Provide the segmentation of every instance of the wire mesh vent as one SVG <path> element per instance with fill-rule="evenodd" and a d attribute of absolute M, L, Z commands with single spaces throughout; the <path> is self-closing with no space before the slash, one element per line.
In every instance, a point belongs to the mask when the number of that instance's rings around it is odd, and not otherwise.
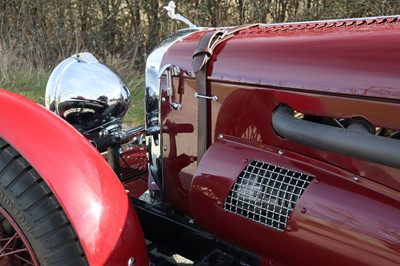
<path fill-rule="evenodd" d="M 240 175 L 231 190 L 224 204 L 224 209 L 252 220 L 266 225 L 283 232 L 289 216 L 301 196 L 306 188 L 312 182 L 313 176 L 287 169 L 260 161 L 252 160 L 247 166 Z"/>

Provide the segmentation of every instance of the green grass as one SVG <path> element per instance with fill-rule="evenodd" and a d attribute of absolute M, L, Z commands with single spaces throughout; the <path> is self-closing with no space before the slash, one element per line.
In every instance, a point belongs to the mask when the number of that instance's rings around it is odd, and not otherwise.
<path fill-rule="evenodd" d="M 145 104 L 144 100 L 145 94 L 145 81 L 143 77 L 135 77 L 127 81 L 127 85 L 130 90 L 131 94 L 131 104 L 129 110 L 124 119 L 125 123 L 133 126 L 136 125 L 144 125 L 144 110 Z"/>
<path fill-rule="evenodd" d="M 48 65 L 47 61 L 41 60 L 40 54 L 32 54 L 30 58 L 22 55 L 17 46 L 9 44 L 0 40 L 0 87 L 17 93 L 43 105 L 45 104 L 45 92 L 48 79 L 54 66 Z M 128 112 L 125 116 L 124 123 L 133 126 L 144 124 L 144 98 L 145 84 L 143 75 L 138 73 L 135 65 L 130 58 L 125 58 L 120 56 L 108 54 L 103 60 L 105 64 L 112 67 L 115 71 L 121 75 L 131 92 L 131 105 Z M 33 47 L 35 51 L 40 51 L 40 47 Z"/>
<path fill-rule="evenodd" d="M 0 87 L 20 94 L 34 101 L 44 105 L 44 98 L 47 81 L 51 72 L 43 70 L 19 70 L 12 73 L 9 70 L 7 74 L 0 78 Z M 131 105 L 129 110 L 124 119 L 124 123 L 132 126 L 141 125 L 144 123 L 144 97 L 145 85 L 144 78 L 133 74 L 129 79 L 124 79 L 131 92 Z"/>
<path fill-rule="evenodd" d="M 3 81 L 0 81 L 0 87 L 17 93 L 25 97 L 33 100 L 43 105 L 44 105 L 44 97 L 47 80 L 50 74 L 51 73 L 43 70 L 32 72 L 34 71 L 25 71 L 19 70 L 12 73 L 8 73 L 7 78 L 3 78 Z"/>

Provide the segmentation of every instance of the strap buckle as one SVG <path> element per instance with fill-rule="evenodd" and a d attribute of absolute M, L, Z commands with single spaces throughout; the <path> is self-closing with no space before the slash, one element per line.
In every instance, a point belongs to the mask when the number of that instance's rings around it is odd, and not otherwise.
<path fill-rule="evenodd" d="M 221 39 L 226 38 L 224 37 L 228 34 L 228 30 L 224 30 L 220 36 L 219 35 L 219 39 Z"/>

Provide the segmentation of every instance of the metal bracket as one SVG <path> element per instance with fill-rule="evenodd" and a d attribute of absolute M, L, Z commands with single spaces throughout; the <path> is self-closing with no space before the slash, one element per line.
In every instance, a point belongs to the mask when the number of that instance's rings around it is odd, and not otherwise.
<path fill-rule="evenodd" d="M 167 81 L 167 86 L 166 91 L 169 98 L 170 107 L 175 110 L 181 110 L 182 106 L 180 103 L 173 102 L 174 89 L 172 79 L 172 75 L 178 75 L 180 71 L 180 68 L 171 64 L 166 64 L 168 65 L 163 66 L 159 72 L 159 79 L 164 73 L 165 72 L 166 73 Z"/>
<path fill-rule="evenodd" d="M 216 101 L 218 101 L 219 97 L 218 99 L 218 96 L 211 96 L 201 95 L 196 92 L 194 95 L 194 97 L 204 99 Z"/>

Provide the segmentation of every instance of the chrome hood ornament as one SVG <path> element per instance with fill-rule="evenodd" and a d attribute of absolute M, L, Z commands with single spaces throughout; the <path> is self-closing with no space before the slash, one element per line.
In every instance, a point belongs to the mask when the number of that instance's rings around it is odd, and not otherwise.
<path fill-rule="evenodd" d="M 167 6 L 162 7 L 167 11 L 168 16 L 172 19 L 175 19 L 183 22 L 188 25 L 190 29 L 196 28 L 197 26 L 191 22 L 191 21 L 179 14 L 176 14 L 175 11 L 176 6 L 174 2 L 175 1 L 170 1 Z"/>
<path fill-rule="evenodd" d="M 120 124 L 129 107 L 130 101 L 130 93 L 127 87 L 119 76 L 107 66 L 101 63 L 91 53 L 79 53 L 68 58 L 61 62 L 53 71 L 48 81 L 46 89 L 45 98 L 46 107 L 63 118 L 85 135 L 88 136 L 114 124 Z"/>

